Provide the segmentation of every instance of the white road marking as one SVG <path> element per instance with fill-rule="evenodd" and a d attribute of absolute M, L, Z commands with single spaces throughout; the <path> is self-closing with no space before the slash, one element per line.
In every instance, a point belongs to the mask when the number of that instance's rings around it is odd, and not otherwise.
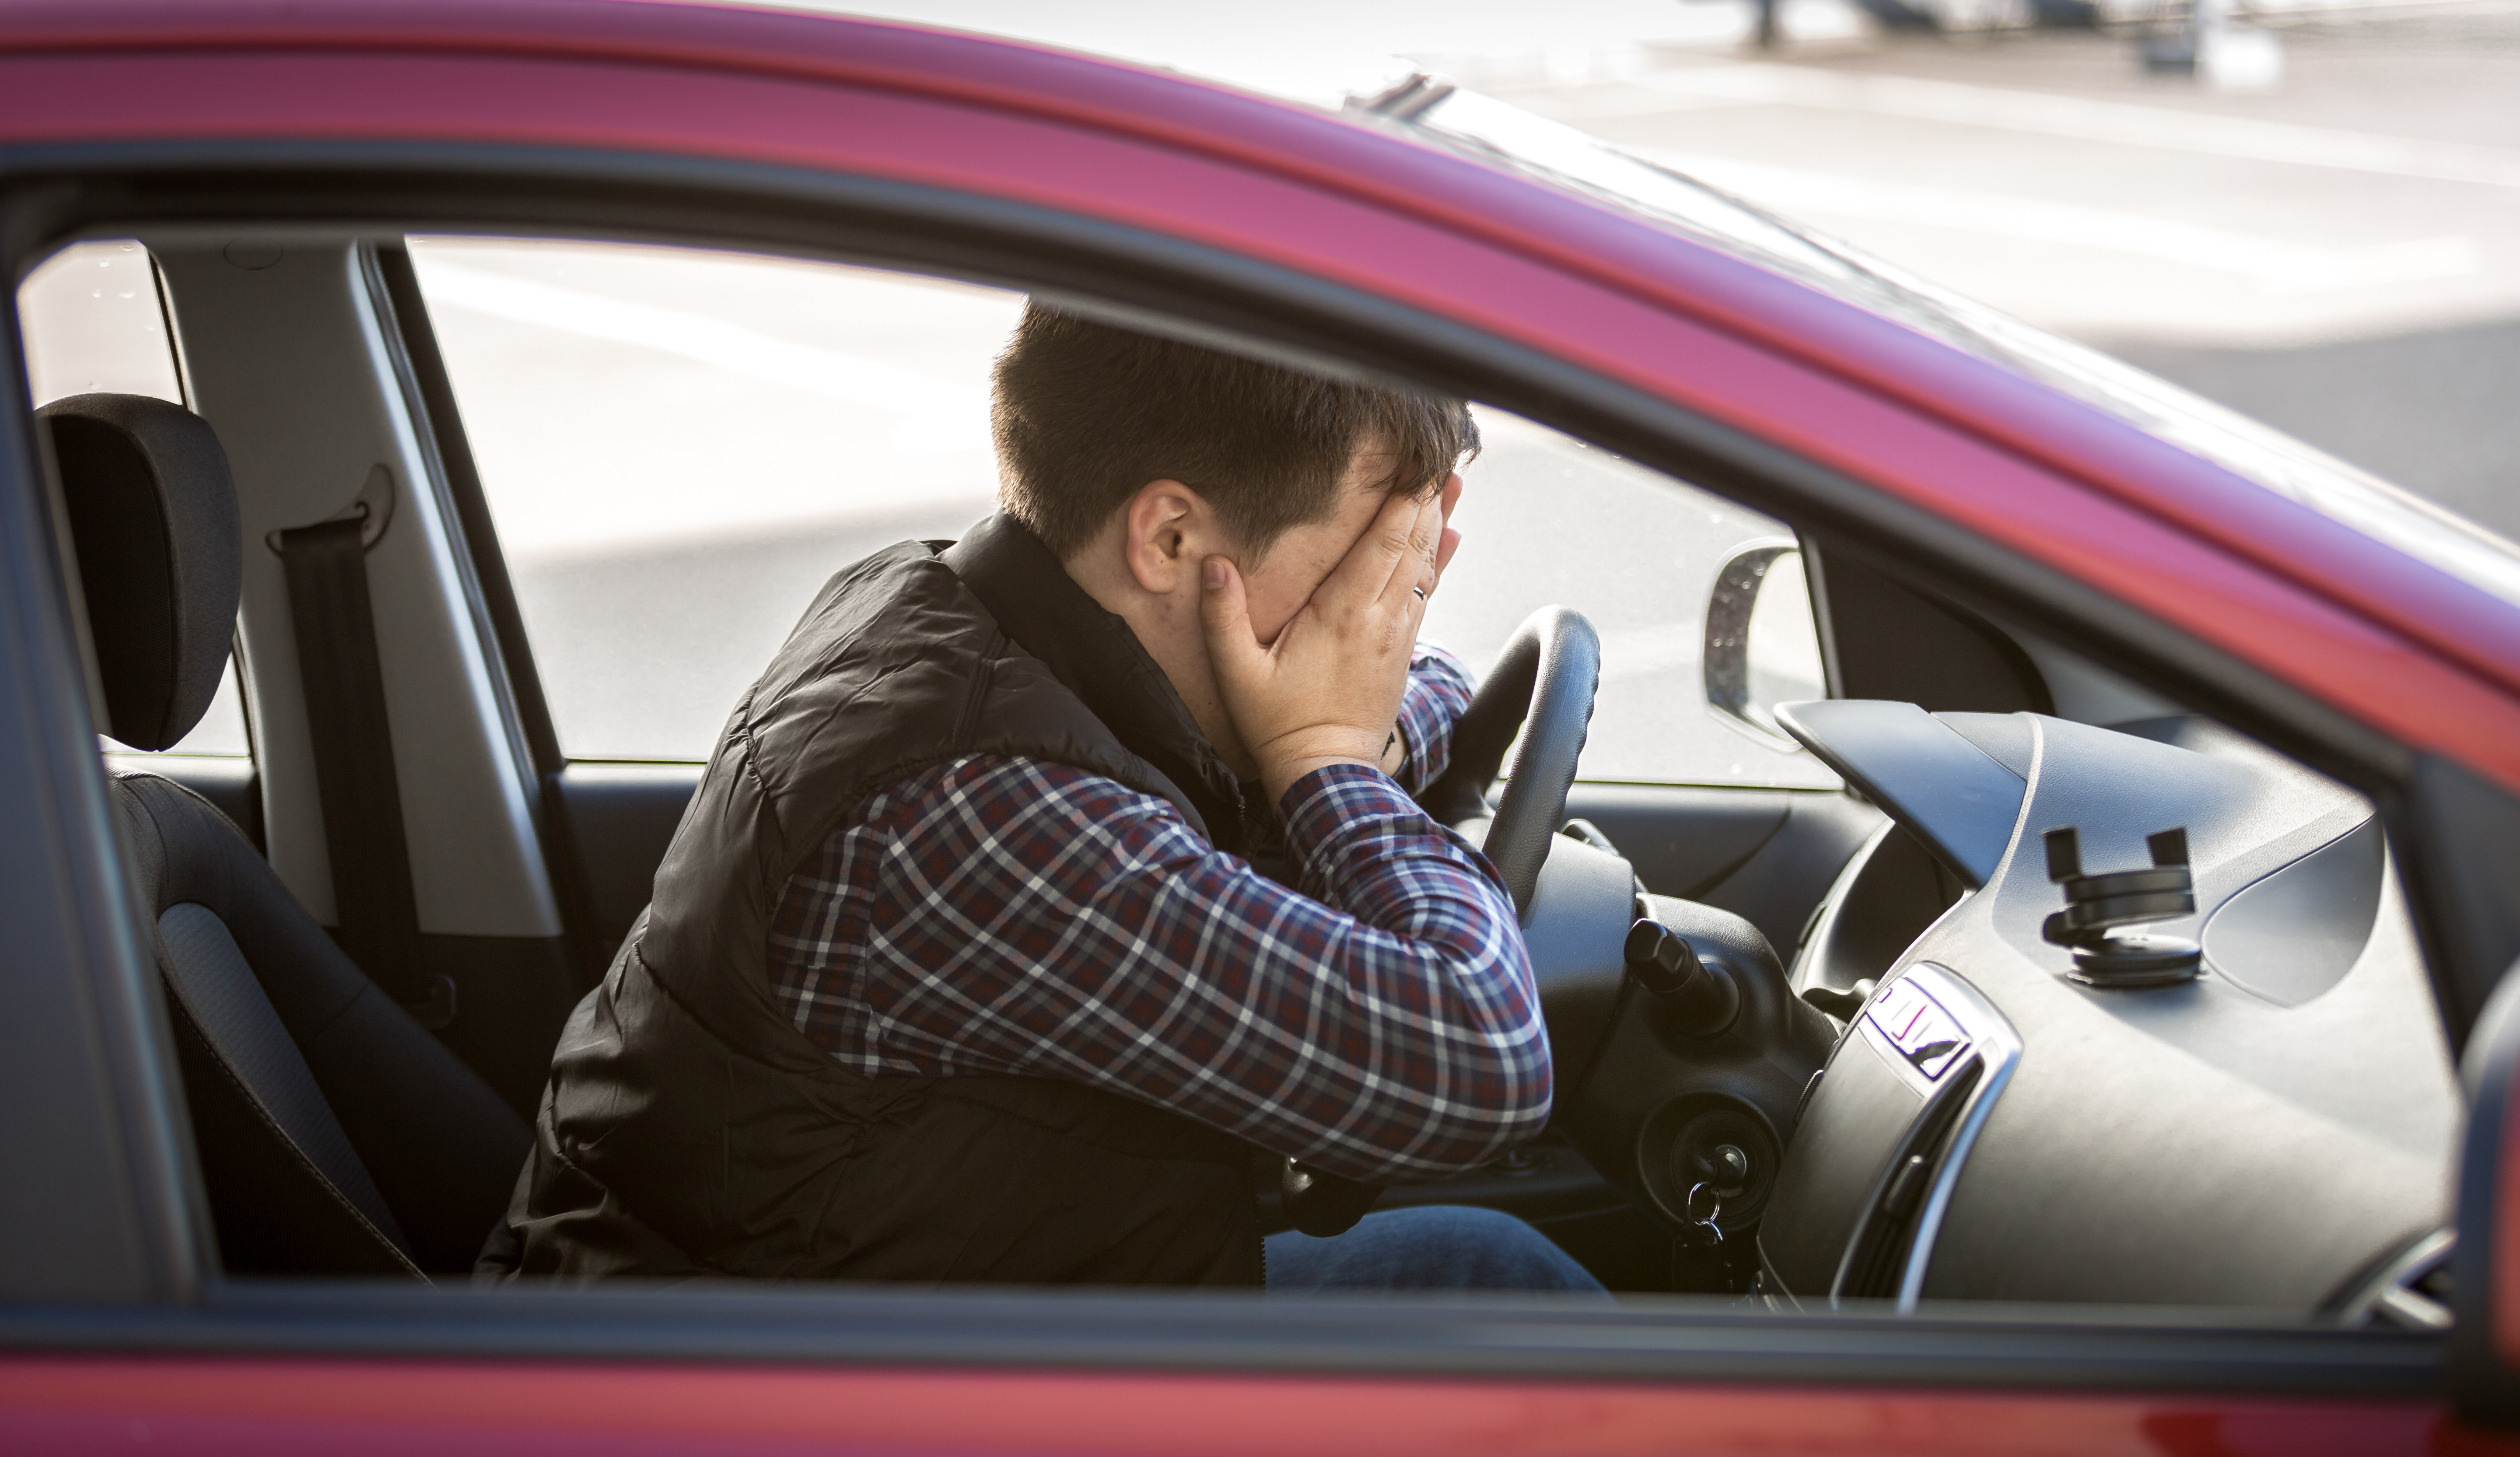
<path fill-rule="evenodd" d="M 430 307 L 454 306 L 596 340 L 655 349 L 783 387 L 899 415 L 891 444 L 902 455 L 925 455 L 990 447 L 986 392 L 884 362 L 787 340 L 706 316 L 499 274 L 430 259 L 421 266 Z"/>
<path fill-rule="evenodd" d="M 2436 237 L 2345 248 L 2327 248 L 2154 216 L 2079 205 L 1857 177 L 1638 147 L 1635 154 L 1790 216 L 1808 214 L 1946 228 L 2129 254 L 2244 277 L 2266 294 L 2307 294 L 2467 275 L 2479 270 L 2478 249 L 2464 236 Z"/>
<path fill-rule="evenodd" d="M 2457 143 L 2427 141 L 2137 105 L 1899 76 L 1849 73 L 1810 68 L 1753 64 L 1669 70 L 1639 75 L 1634 83 L 1669 92 L 1695 107 L 1711 101 L 1852 111 L 2229 158 L 2498 187 L 2520 187 L 2520 152 Z"/>

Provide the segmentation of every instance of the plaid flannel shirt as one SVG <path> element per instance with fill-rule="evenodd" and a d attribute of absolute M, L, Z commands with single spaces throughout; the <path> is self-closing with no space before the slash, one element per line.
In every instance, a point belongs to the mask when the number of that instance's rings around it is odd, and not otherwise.
<path fill-rule="evenodd" d="M 1539 1003 L 1513 907 L 1486 857 L 1425 814 L 1381 771 L 1347 765 L 1318 769 L 1290 787 L 1278 807 L 1300 894 L 1208 844 L 1170 802 L 1072 767 L 1018 757 L 968 756 L 882 788 L 793 875 L 774 915 L 769 942 L 770 979 L 799 1029 L 840 1063 L 866 1075 L 1019 1073 L 1087 1083 L 1189 1116 L 1333 1172 L 1376 1182 L 1421 1181 L 1476 1164 L 1540 1130 L 1549 1116 L 1552 1076 Z M 1441 772 L 1471 680 L 1449 654 L 1420 648 L 1401 713 L 1405 784 L 1418 789 Z"/>

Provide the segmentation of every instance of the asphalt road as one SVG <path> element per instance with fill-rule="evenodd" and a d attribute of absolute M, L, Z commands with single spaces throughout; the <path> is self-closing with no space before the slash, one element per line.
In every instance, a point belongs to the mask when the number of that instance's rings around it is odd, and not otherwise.
<path fill-rule="evenodd" d="M 2088 32 L 1792 44 L 1769 61 L 1677 46 L 1651 51 L 1649 67 L 1618 79 L 1498 86 L 1500 93 L 1832 233 L 1933 281 L 2115 353 L 2518 538 L 2520 531 L 2520 11 L 2473 10 L 2427 17 L 2299 20 L 2272 27 L 2284 50 L 2284 79 L 2272 90 L 2232 93 L 2141 72 L 2130 38 Z"/>

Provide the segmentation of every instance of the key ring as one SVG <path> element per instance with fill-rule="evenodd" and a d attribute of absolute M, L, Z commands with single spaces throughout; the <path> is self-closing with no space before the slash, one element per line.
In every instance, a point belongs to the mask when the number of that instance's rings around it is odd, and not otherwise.
<path fill-rule="evenodd" d="M 1717 1222 L 1722 1209 L 1722 1197 L 1715 1190 L 1710 1182 L 1701 1181 L 1692 1185 L 1684 1200 L 1684 1216 L 1695 1227 L 1704 1231 L 1712 1244 L 1720 1245 L 1724 1240 L 1724 1233 Z M 1699 1212 L 1699 1197 L 1701 1193 L 1708 1197 L 1704 1213 Z"/>

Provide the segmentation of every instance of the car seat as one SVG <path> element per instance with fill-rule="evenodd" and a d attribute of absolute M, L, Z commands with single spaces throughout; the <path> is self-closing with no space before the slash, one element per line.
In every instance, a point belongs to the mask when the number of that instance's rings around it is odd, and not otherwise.
<path fill-rule="evenodd" d="M 504 1211 L 530 1141 L 524 1123 L 487 1085 L 358 969 L 305 911 L 240 831 L 206 800 L 158 774 L 121 773 L 112 782 L 142 903 L 151 919 L 198 1156 L 224 1267 L 232 1272 L 306 1274 L 454 1273 L 466 1271 Z M 136 750 L 167 749 L 199 722 L 226 669 L 243 577 L 239 514 L 225 454 L 207 423 L 173 403 L 133 395 L 82 394 L 39 409 L 59 470 L 112 736 Z"/>

